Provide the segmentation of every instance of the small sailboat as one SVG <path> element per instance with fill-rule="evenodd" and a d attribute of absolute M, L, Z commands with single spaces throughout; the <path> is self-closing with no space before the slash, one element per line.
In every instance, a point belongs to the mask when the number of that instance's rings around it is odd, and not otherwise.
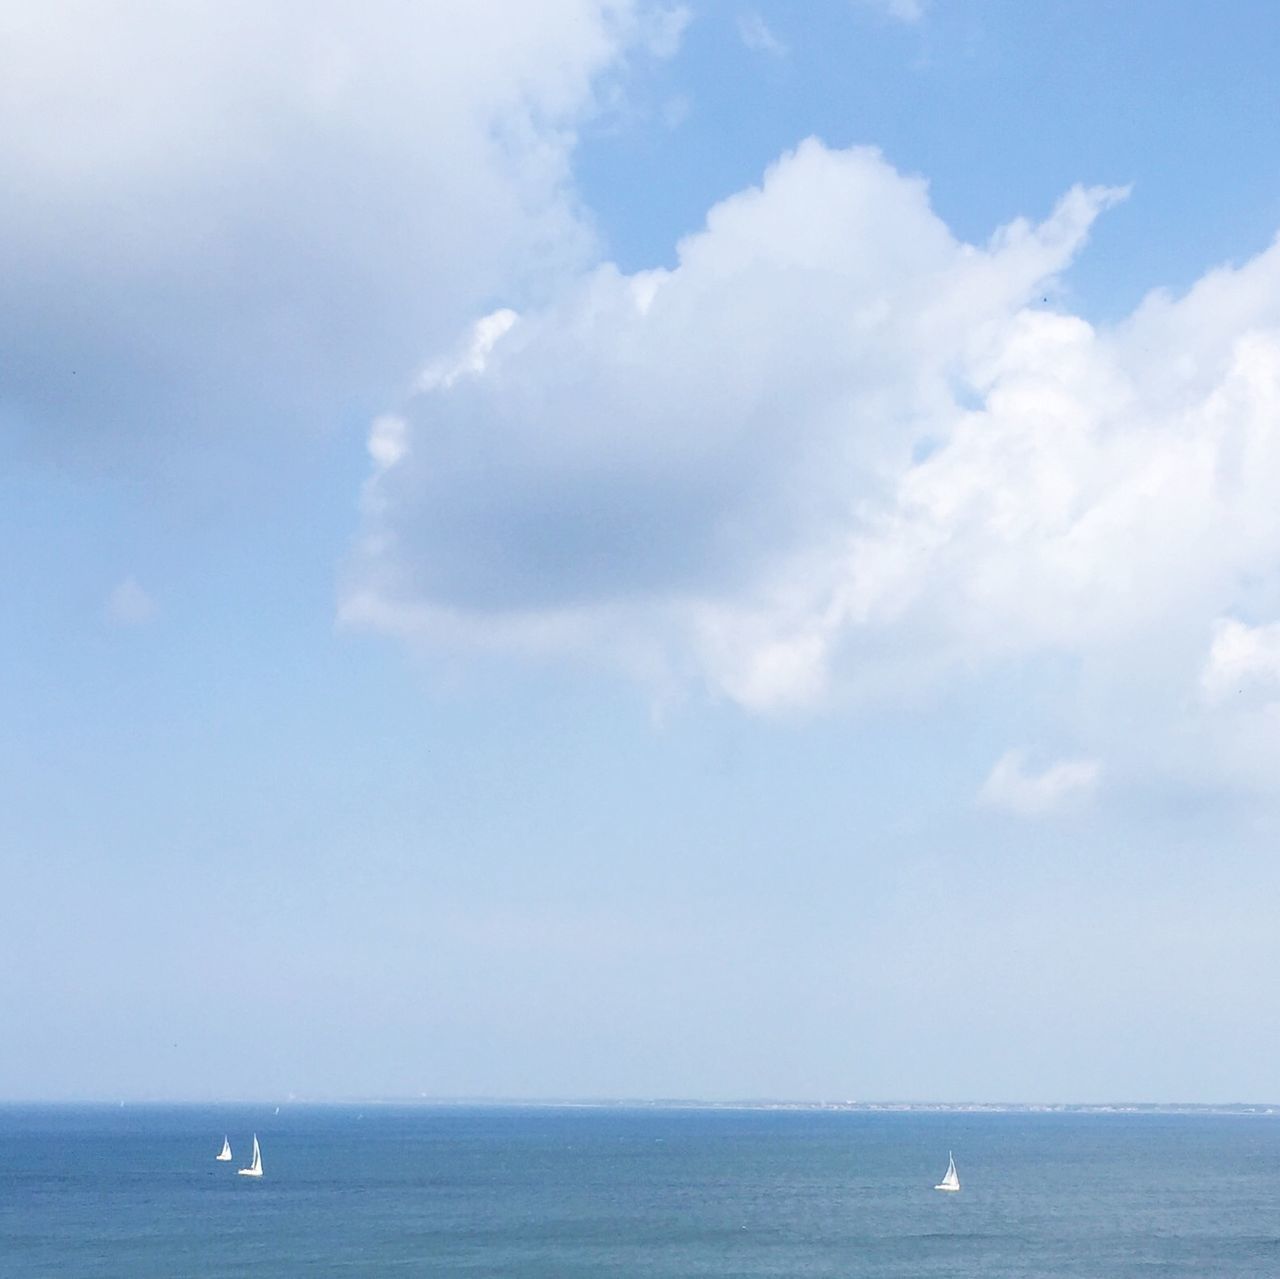
<path fill-rule="evenodd" d="M 953 1156 L 949 1151 L 949 1162 L 947 1170 L 942 1181 L 935 1186 L 934 1190 L 953 1192 L 959 1192 L 960 1184 Z"/>
<path fill-rule="evenodd" d="M 263 1174 L 262 1160 L 258 1140 L 255 1133 L 253 1139 L 252 1159 L 250 1166 L 238 1170 L 239 1175 L 261 1178 Z"/>
<path fill-rule="evenodd" d="M 222 1149 L 214 1158 L 218 1161 L 230 1161 L 232 1158 L 232 1151 L 229 1144 L 229 1140 L 224 1134 L 224 1141 Z"/>

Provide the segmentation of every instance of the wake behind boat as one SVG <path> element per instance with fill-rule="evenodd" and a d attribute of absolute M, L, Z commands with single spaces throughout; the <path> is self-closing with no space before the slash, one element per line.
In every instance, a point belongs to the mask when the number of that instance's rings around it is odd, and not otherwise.
<path fill-rule="evenodd" d="M 238 1170 L 238 1175 L 260 1178 L 263 1174 L 261 1155 L 258 1140 L 255 1133 L 253 1138 L 252 1157 L 250 1166 Z"/>
<path fill-rule="evenodd" d="M 224 1134 L 224 1141 L 222 1149 L 214 1158 L 218 1161 L 230 1161 L 232 1158 L 232 1151 L 229 1144 L 229 1140 Z"/>
<path fill-rule="evenodd" d="M 949 1162 L 947 1171 L 941 1182 L 934 1187 L 935 1190 L 951 1192 L 959 1192 L 960 1184 L 953 1156 L 949 1151 Z"/>

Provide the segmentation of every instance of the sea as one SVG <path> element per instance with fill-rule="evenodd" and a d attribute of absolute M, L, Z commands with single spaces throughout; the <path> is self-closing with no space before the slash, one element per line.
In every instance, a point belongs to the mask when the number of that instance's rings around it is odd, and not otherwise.
<path fill-rule="evenodd" d="M 0 1275 L 19 1277 L 465 1276 L 469 1279 L 778 1279 L 1078 1277 L 1280 1277 L 1280 1115 L 867 1112 L 806 1110 L 586 1107 L 288 1106 L 0 1107 Z M 263 1179 L 240 1177 L 256 1132 L 263 1152 Z M 957 1195 L 936 1192 L 952 1151 L 963 1187 Z M 214 1161 L 226 1133 L 234 1151 L 232 1163 Z"/>

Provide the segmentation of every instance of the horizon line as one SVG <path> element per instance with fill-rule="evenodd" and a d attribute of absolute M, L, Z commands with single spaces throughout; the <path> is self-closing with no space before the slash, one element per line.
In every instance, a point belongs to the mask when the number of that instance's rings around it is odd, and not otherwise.
<path fill-rule="evenodd" d="M 532 1108 L 695 1110 L 813 1110 L 888 1113 L 931 1112 L 969 1113 L 1034 1112 L 1114 1113 L 1119 1112 L 1241 1112 L 1280 1115 L 1280 1101 L 1195 1101 L 1119 1099 L 1103 1101 L 1071 1101 L 1053 1100 L 1019 1101 L 991 1100 L 747 1098 L 712 1099 L 689 1097 L 529 1097 L 494 1095 L 476 1095 L 308 1096 L 288 1094 L 255 1098 L 109 1097 L 0 1098 L 0 1108 L 37 1107 L 123 1108 L 130 1106 L 171 1107 L 342 1107 L 346 1106 L 463 1107 L 503 1109 Z"/>

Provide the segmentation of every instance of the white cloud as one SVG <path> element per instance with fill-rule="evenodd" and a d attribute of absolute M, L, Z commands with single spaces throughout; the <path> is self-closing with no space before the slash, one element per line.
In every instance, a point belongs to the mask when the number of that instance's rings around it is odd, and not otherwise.
<path fill-rule="evenodd" d="M 484 317 L 475 324 L 461 350 L 448 359 L 432 361 L 418 377 L 417 388 L 422 391 L 451 388 L 460 378 L 482 374 L 494 346 L 518 320 L 517 314 L 509 308 L 502 308 Z"/>
<path fill-rule="evenodd" d="M 121 626 L 138 626 L 148 623 L 158 615 L 158 607 L 153 599 L 131 575 L 115 586 L 107 598 L 106 613 L 108 620 Z"/>
<path fill-rule="evenodd" d="M 0 342 L 7 354 L 0 415 L 39 430 L 77 430 L 84 438 L 174 457 L 158 440 L 196 427 L 251 440 L 263 419 L 306 426 L 342 421 L 351 406 L 393 396 L 425 351 L 439 348 L 497 289 L 516 299 L 536 299 L 563 271 L 591 260 L 594 240 L 570 186 L 569 161 L 579 123 L 596 108 L 600 77 L 623 64 L 628 50 L 673 51 L 688 15 L 644 0 L 474 0 L 466 4 L 302 3 L 183 5 L 72 0 L 55 6 L 8 6 L 0 48 L 0 161 L 7 193 L 0 207 Z"/>
<path fill-rule="evenodd" d="M 997 761 L 979 792 L 978 803 L 982 806 L 1007 811 L 1022 816 L 1039 816 L 1059 812 L 1092 796 L 1100 775 L 1100 764 L 1094 759 L 1059 760 L 1037 772 L 1028 769 L 1024 752 L 1012 749 Z"/>
<path fill-rule="evenodd" d="M 606 263 L 508 326 L 448 384 L 424 389 L 397 410 L 405 423 L 405 455 L 368 481 L 364 536 L 347 569 L 343 616 L 428 644 L 573 654 L 616 663 L 663 687 L 695 681 L 756 711 L 819 706 L 841 699 L 913 696 L 1032 660 L 1067 663 L 1044 713 L 1070 720 L 1092 755 L 1125 755 L 1134 769 L 1181 750 L 1183 771 L 1211 775 L 1221 732 L 1215 702 L 1232 661 L 1269 680 L 1271 635 L 1222 630 L 1204 676 L 1206 634 L 1224 615 L 1280 616 L 1280 247 L 1207 274 L 1183 297 L 1154 292 L 1128 319 L 1102 330 L 1048 301 L 1099 212 L 1125 192 L 1077 187 L 1038 225 L 1018 218 L 981 245 L 959 242 L 931 209 L 923 181 L 896 173 L 874 150 L 833 151 L 811 140 L 770 168 L 762 185 L 725 199 L 680 247 L 675 268 L 624 275 Z M 1250 742 L 1280 730 L 1277 717 L 1252 725 Z"/>
<path fill-rule="evenodd" d="M 968 365 L 987 363 L 1020 338 L 1024 308 L 1068 262 L 1112 192 L 1076 190 L 1039 227 L 1015 221 L 984 247 L 959 244 L 930 210 L 923 182 L 899 175 L 870 149 L 837 152 L 810 141 L 772 168 L 763 184 L 711 209 L 705 230 L 681 243 L 677 268 L 623 276 L 608 264 L 587 275 L 544 310 L 483 320 L 398 412 L 405 422 L 402 458 L 373 477 L 366 491 L 367 533 L 348 580 L 345 615 L 457 642 L 521 646 L 531 634 L 629 654 L 627 662 L 653 668 L 655 646 L 678 666 L 691 660 L 716 687 L 753 706 L 805 703 L 822 695 L 839 637 L 884 601 L 855 598 L 875 588 L 897 593 L 893 565 L 851 540 L 876 530 L 921 438 L 943 438 L 963 422 L 956 400 Z"/>
<path fill-rule="evenodd" d="M 1280 697 L 1280 623 L 1251 626 L 1235 619 L 1228 618 L 1215 621 L 1212 643 L 1201 676 L 1201 690 L 1210 705 L 1219 705 L 1241 696 L 1252 702 L 1260 694 L 1272 698 Z"/>
<path fill-rule="evenodd" d="M 785 57 L 788 52 L 787 46 L 772 31 L 761 15 L 753 12 L 738 15 L 737 26 L 740 39 L 747 48 L 777 57 Z"/>
<path fill-rule="evenodd" d="M 370 429 L 368 440 L 368 451 L 376 466 L 383 469 L 393 466 L 403 459 L 406 450 L 407 425 L 403 419 L 393 414 L 386 414 L 376 418 Z"/>

